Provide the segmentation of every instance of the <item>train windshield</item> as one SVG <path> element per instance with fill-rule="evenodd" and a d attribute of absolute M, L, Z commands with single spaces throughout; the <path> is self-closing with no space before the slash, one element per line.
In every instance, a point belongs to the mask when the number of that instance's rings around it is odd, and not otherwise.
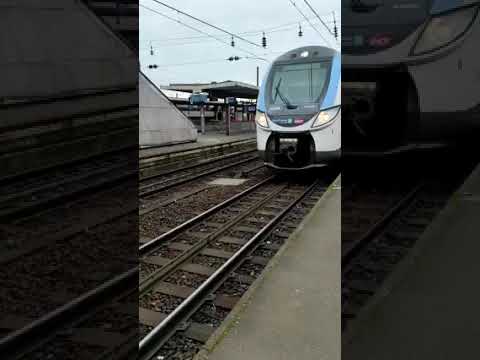
<path fill-rule="evenodd" d="M 289 109 L 296 109 L 300 105 L 319 103 L 327 87 L 331 65 L 331 61 L 325 61 L 321 62 L 297 64 L 277 65 L 273 67 L 272 75 L 269 88 L 269 106 L 285 106 Z"/>

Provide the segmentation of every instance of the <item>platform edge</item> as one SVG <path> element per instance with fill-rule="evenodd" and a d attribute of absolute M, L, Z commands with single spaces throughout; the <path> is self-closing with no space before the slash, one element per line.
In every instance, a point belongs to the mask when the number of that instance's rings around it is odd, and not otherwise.
<path fill-rule="evenodd" d="M 338 176 L 328 187 L 314 206 L 292 234 L 288 238 L 269 263 L 260 275 L 241 298 L 217 330 L 215 330 L 211 337 L 192 360 L 208 360 L 210 355 L 218 344 L 225 338 L 238 322 L 242 314 L 247 308 L 257 289 L 264 283 L 265 279 L 273 270 L 278 264 L 280 259 L 286 251 L 298 237 L 303 230 L 305 226 L 313 217 L 316 209 L 322 206 L 325 201 L 336 191 L 341 191 L 341 175 Z"/>

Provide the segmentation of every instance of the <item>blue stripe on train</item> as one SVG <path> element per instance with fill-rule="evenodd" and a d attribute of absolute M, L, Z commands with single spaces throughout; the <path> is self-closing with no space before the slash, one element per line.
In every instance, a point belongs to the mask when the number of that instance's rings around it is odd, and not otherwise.
<path fill-rule="evenodd" d="M 338 87 L 340 86 L 341 72 L 341 58 L 338 52 L 334 57 L 333 61 L 332 66 L 331 74 L 328 88 L 324 99 L 322 104 L 321 109 L 328 108 L 337 105 L 336 102 Z"/>
<path fill-rule="evenodd" d="M 259 92 L 257 103 L 257 110 L 258 110 L 262 112 L 266 112 L 266 101 L 265 96 L 267 79 L 272 67 L 272 65 L 270 65 L 267 70 L 263 80 L 260 87 Z"/>

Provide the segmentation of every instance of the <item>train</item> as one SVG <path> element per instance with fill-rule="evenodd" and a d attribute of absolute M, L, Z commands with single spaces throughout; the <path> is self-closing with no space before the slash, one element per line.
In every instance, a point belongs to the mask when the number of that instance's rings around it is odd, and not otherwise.
<path fill-rule="evenodd" d="M 337 162 L 341 155 L 341 53 L 333 48 L 321 46 L 306 46 L 289 51 L 277 58 L 270 66 L 260 87 L 257 102 L 256 122 L 257 148 L 260 157 L 268 167 L 281 170 L 300 170 L 327 166 Z"/>
<path fill-rule="evenodd" d="M 445 148 L 453 144 L 458 144 L 473 137 L 480 130 L 480 58 L 477 47 L 480 42 L 479 0 L 438 0 L 385 2 L 378 0 L 342 0 L 342 105 L 344 113 L 342 147 L 343 155 L 356 152 L 389 154 L 421 149 Z"/>

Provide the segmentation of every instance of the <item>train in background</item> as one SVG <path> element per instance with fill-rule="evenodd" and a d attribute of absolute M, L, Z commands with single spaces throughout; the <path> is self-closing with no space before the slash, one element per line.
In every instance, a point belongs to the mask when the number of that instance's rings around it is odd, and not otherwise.
<path fill-rule="evenodd" d="M 260 88 L 257 104 L 256 122 L 257 126 L 257 147 L 260 155 L 267 166 L 278 169 L 297 170 L 329 165 L 341 158 L 341 57 L 339 52 L 330 48 L 319 46 L 309 46 L 290 51 L 277 58 L 271 65 Z"/>
<path fill-rule="evenodd" d="M 479 0 L 408 0 L 394 1 L 372 0 L 342 0 L 342 101 L 344 115 L 342 148 L 345 155 L 353 149 L 385 153 L 394 153 L 416 149 L 441 147 L 462 141 L 480 130 L 480 57 L 478 50 L 480 35 Z"/>

